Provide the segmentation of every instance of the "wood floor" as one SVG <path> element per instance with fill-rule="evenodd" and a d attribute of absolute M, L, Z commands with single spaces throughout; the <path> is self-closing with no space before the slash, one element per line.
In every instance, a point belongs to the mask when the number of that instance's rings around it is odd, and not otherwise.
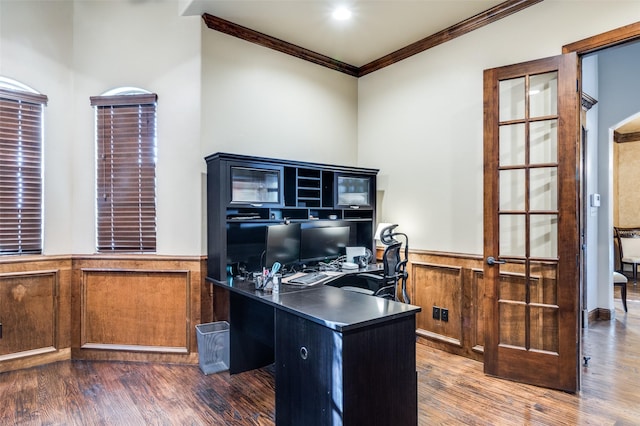
<path fill-rule="evenodd" d="M 34 368 L 0 374 L 0 425 L 274 425 L 274 384 L 273 367 L 230 376 L 227 372 L 206 376 L 195 366 L 87 361 L 67 361 Z M 583 334 L 583 355 L 591 357 L 588 366 L 582 366 L 582 391 L 576 395 L 539 388 L 488 377 L 483 374 L 481 363 L 418 345 L 417 350 L 419 425 L 640 425 L 640 290 L 630 282 L 628 296 L 629 313 L 624 313 L 620 301 L 616 299 L 616 320 L 593 323 Z"/>

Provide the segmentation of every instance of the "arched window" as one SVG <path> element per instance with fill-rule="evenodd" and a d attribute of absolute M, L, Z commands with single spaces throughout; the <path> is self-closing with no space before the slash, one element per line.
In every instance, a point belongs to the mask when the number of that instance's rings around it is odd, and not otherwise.
<path fill-rule="evenodd" d="M 156 117 L 157 95 L 137 88 L 123 87 L 90 98 L 96 113 L 96 162 L 97 252 L 156 252 Z"/>
<path fill-rule="evenodd" d="M 42 155 L 43 133 L 43 110 L 48 98 L 27 86 L 14 80 L 0 77 L 0 255 L 11 254 L 42 254 Z"/>

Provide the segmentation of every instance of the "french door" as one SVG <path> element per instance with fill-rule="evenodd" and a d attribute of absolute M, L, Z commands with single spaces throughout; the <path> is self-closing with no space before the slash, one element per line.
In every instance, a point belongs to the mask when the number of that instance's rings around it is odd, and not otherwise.
<path fill-rule="evenodd" d="M 484 268 L 485 295 L 484 300 L 485 324 L 484 370 L 487 374 L 526 383 L 573 392 L 579 390 L 579 248 L 578 205 L 579 95 L 577 87 L 577 54 L 569 54 L 484 71 L 484 250 L 486 262 Z"/>

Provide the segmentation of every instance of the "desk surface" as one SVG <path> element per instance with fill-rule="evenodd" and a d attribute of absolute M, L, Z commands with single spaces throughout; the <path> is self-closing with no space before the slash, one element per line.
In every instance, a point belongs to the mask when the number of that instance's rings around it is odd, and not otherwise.
<path fill-rule="evenodd" d="M 279 293 L 256 290 L 253 282 L 229 279 L 226 283 L 208 278 L 206 279 L 218 286 L 273 306 L 278 309 L 282 309 L 303 317 L 321 325 L 340 332 L 345 332 L 407 315 L 413 315 L 421 310 L 420 307 L 377 297 L 352 292 L 333 287 L 320 284 L 308 286 L 281 284 Z"/>

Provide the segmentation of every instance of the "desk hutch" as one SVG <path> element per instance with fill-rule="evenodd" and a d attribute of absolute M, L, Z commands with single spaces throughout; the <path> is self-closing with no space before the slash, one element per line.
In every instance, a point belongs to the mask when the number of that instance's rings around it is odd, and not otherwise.
<path fill-rule="evenodd" d="M 208 261 L 208 277 L 218 280 L 226 280 L 228 265 L 239 265 L 255 272 L 263 266 L 261 258 L 264 249 L 266 225 L 300 221 L 302 227 L 339 226 L 349 225 L 350 229 L 350 245 L 367 247 L 375 252 L 374 241 L 376 202 L 376 181 L 377 169 L 350 167 L 221 153 L 216 153 L 207 157 Z"/>

